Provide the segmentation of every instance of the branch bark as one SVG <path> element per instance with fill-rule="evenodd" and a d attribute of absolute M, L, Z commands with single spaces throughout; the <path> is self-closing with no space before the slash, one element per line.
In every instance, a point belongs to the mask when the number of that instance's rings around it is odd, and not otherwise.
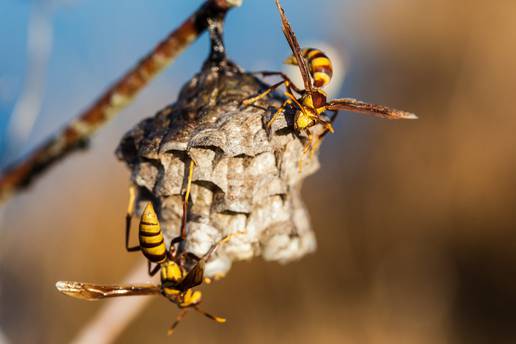
<path fill-rule="evenodd" d="M 7 168 L 0 177 L 0 203 L 5 201 L 10 195 L 23 188 L 29 186 L 36 177 L 60 160 L 66 157 L 71 153 L 85 147 L 89 138 L 98 129 L 130 103 L 138 93 L 146 86 L 148 82 L 173 61 L 180 53 L 203 33 L 212 19 L 223 18 L 230 8 L 241 5 L 242 0 L 208 0 L 164 40 L 160 43 L 132 69 L 103 94 L 95 103 L 62 130 L 48 140 L 19 162 Z"/>

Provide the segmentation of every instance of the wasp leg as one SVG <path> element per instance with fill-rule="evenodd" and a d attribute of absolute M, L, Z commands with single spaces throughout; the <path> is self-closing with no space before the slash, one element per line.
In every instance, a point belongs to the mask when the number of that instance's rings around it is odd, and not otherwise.
<path fill-rule="evenodd" d="M 284 93 L 287 97 L 288 99 L 284 101 L 282 105 L 280 106 L 271 119 L 267 124 L 267 127 L 270 128 L 275 120 L 276 120 L 280 113 L 282 113 L 286 106 L 290 105 L 293 102 L 297 105 L 300 110 L 302 110 L 302 106 L 301 105 L 297 100 L 295 96 L 293 95 L 292 88 L 296 89 L 295 84 L 294 86 L 288 78 L 286 78 L 285 83 L 286 92 Z"/>
<path fill-rule="evenodd" d="M 270 128 L 279 115 L 284 110 L 286 106 L 291 104 L 293 102 L 301 109 L 303 109 L 301 105 L 293 94 L 292 89 L 298 93 L 302 94 L 303 91 L 293 84 L 291 80 L 287 76 L 282 73 L 278 72 L 256 72 L 263 75 L 280 75 L 285 79 L 271 86 L 264 92 L 254 97 L 248 98 L 242 101 L 242 104 L 245 106 L 251 105 L 260 99 L 264 98 L 266 96 L 271 92 L 283 84 L 285 85 L 286 90 L 285 94 L 288 98 L 276 111 L 271 119 L 267 122 L 267 127 Z"/>
<path fill-rule="evenodd" d="M 188 309 L 184 308 L 186 309 L 182 309 L 177 316 L 175 321 L 174 322 L 169 328 L 167 333 L 169 336 L 173 334 L 175 329 L 182 319 L 187 315 L 188 311 Z"/>
<path fill-rule="evenodd" d="M 213 277 L 204 277 L 204 283 L 207 284 L 211 284 L 218 281 L 222 279 L 226 276 L 226 273 L 224 273 L 218 272 L 220 273 L 216 273 Z"/>
<path fill-rule="evenodd" d="M 287 91 L 283 94 L 286 96 L 291 99 L 293 103 L 297 106 L 300 111 L 303 111 L 303 105 L 300 104 L 302 103 L 299 103 L 298 99 L 293 95 L 292 91 L 288 85 L 286 85 L 286 87 Z"/>
<path fill-rule="evenodd" d="M 338 115 L 338 111 L 332 111 L 333 113 L 329 121 L 324 121 L 323 123 L 325 126 L 325 130 L 321 134 L 316 137 L 314 141 L 315 141 L 312 147 L 310 154 L 310 158 L 312 159 L 315 152 L 319 147 L 324 137 L 328 132 L 333 133 L 334 131 L 333 127 L 333 123 Z"/>
<path fill-rule="evenodd" d="M 270 128 L 271 128 L 273 123 L 284 110 L 288 105 L 292 104 L 292 100 L 290 99 L 288 99 L 283 102 L 283 103 L 276 111 L 272 117 L 267 123 L 267 127 Z"/>
<path fill-rule="evenodd" d="M 237 232 L 226 235 L 221 239 L 211 246 L 207 253 L 200 258 L 205 261 L 208 261 L 210 257 L 213 253 L 221 244 L 225 244 L 226 243 L 234 237 L 245 233 L 242 231 L 237 231 Z"/>
<path fill-rule="evenodd" d="M 330 119 L 330 123 L 332 123 L 333 124 L 339 112 L 339 110 L 332 110 L 331 112 L 333 113 Z"/>
<path fill-rule="evenodd" d="M 158 264 L 153 267 L 155 268 L 152 268 L 152 265 L 150 261 L 148 261 L 148 273 L 150 277 L 154 276 L 160 269 L 160 265 Z"/>
<path fill-rule="evenodd" d="M 195 306 L 194 309 L 201 314 L 221 324 L 225 323 L 227 321 L 225 318 L 217 316 L 215 316 L 204 311 L 199 308 L 200 307 Z"/>
<path fill-rule="evenodd" d="M 136 194 L 136 186 L 132 184 L 129 188 L 129 198 L 128 207 L 126 215 L 125 247 L 128 252 L 133 252 L 141 250 L 139 245 L 133 247 L 129 247 L 130 232 L 131 226 L 131 221 L 132 217 L 134 214 Z"/>
<path fill-rule="evenodd" d="M 309 156 L 310 160 L 311 158 L 312 160 L 315 153 L 319 147 L 321 142 L 322 142 L 322 135 L 315 137 L 314 140 L 313 145 L 312 143 Z"/>
<path fill-rule="evenodd" d="M 308 137 L 307 140 L 307 141 L 303 149 L 303 153 L 301 157 L 298 162 L 298 172 L 301 173 L 303 169 L 303 164 L 304 158 L 307 153 L 312 150 L 314 140 L 313 135 L 307 128 L 306 132 Z"/>
<path fill-rule="evenodd" d="M 181 227 L 181 239 L 184 240 L 186 239 L 186 228 L 187 220 L 188 204 L 190 196 L 192 180 L 193 176 L 193 171 L 195 163 L 193 159 L 190 162 L 189 167 L 187 183 L 183 201 L 183 211 Z"/>
<path fill-rule="evenodd" d="M 248 106 L 253 104 L 259 100 L 263 98 L 280 86 L 287 83 L 289 81 L 285 80 L 283 80 L 271 86 L 259 95 L 245 99 L 241 102 L 243 106 Z"/>
<path fill-rule="evenodd" d="M 333 130 L 333 124 L 337 117 L 339 112 L 338 110 L 334 110 L 329 122 L 330 122 L 330 123 L 332 127 Z M 325 135 L 326 133 L 326 132 L 322 134 L 320 135 Z"/>
<path fill-rule="evenodd" d="M 325 133 L 327 132 L 334 133 L 334 129 L 332 123 L 327 121 L 321 120 L 320 119 L 320 123 L 322 123 L 324 127 L 325 131 Z"/>
<path fill-rule="evenodd" d="M 296 92 L 297 93 L 303 96 L 306 92 L 302 89 L 296 86 L 292 81 L 285 73 L 276 71 L 257 71 L 259 72 L 254 72 L 250 74 L 258 74 L 264 76 L 262 77 L 275 76 L 280 76 L 283 80 L 287 81 Z"/>
<path fill-rule="evenodd" d="M 133 252 L 140 251 L 141 249 L 139 245 L 132 247 L 128 247 L 126 244 L 126 250 L 129 252 Z"/>
<path fill-rule="evenodd" d="M 171 240 L 168 250 L 168 255 L 170 260 L 174 260 L 176 259 L 178 250 L 177 251 L 174 245 L 176 245 L 175 244 L 183 242 L 183 240 L 181 236 L 179 236 Z"/>

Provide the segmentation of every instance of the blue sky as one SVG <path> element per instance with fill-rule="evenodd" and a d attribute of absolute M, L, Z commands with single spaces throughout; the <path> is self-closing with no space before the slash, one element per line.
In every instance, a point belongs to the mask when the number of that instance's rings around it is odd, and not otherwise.
<path fill-rule="evenodd" d="M 202 0 L 155 0 L 151 2 L 143 0 L 106 1 L 92 0 L 54 0 L 51 21 L 53 29 L 53 43 L 46 76 L 42 107 L 29 140 L 10 159 L 18 157 L 61 127 L 95 99 L 109 85 L 120 76 L 201 4 Z M 246 0 L 241 8 L 235 9 L 229 15 L 226 26 L 226 44 L 229 56 L 246 69 L 280 69 L 282 60 L 290 53 L 281 31 L 279 16 L 272 0 Z M 27 70 L 27 25 L 34 3 L 30 1 L 2 0 L 0 4 L 0 13 L 4 14 L 0 28 L 0 40 L 3 44 L 0 67 L 0 152 L 5 150 L 6 140 L 6 125 L 23 88 Z M 314 0 L 283 0 L 283 4 L 298 36 L 301 41 L 327 41 L 350 50 L 356 43 L 350 34 L 336 36 L 333 32 L 342 18 L 343 8 L 353 6 L 353 0 L 340 1 L 322 0 L 317 2 L 317 10 L 313 9 Z M 205 35 L 190 48 L 161 76 L 144 93 L 164 85 L 173 92 L 198 70 L 207 54 L 208 44 Z M 171 94 L 169 103 L 175 99 L 175 94 Z"/>

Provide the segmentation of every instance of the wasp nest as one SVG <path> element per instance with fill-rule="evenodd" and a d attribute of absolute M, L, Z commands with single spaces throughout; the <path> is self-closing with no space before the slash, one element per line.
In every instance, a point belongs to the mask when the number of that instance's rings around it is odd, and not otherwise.
<path fill-rule="evenodd" d="M 232 261 L 261 256 L 266 260 L 288 262 L 315 250 L 316 243 L 300 193 L 303 179 L 317 170 L 319 166 L 316 155 L 312 158 L 303 155 L 304 140 L 294 132 L 292 123 L 294 113 L 288 110 L 275 121 L 270 129 L 265 124 L 284 99 L 274 93 L 253 106 L 241 108 L 241 101 L 264 90 L 266 86 L 251 74 L 245 73 L 228 60 L 216 63 L 207 63 L 199 73 L 183 87 L 176 103 L 166 107 L 151 118 L 145 119 L 123 137 L 117 151 L 118 157 L 126 162 L 132 171 L 131 180 L 139 189 L 138 208 L 141 212 L 143 202 L 152 201 L 158 211 L 166 241 L 179 235 L 182 212 L 182 201 L 190 160 L 195 161 L 192 189 L 188 212 L 186 250 L 200 256 L 206 253 L 212 244 L 226 234 L 243 231 L 218 249 L 206 266 L 206 276 L 223 275 L 230 269 Z M 299 168 L 299 161 L 303 161 L 303 169 Z"/>

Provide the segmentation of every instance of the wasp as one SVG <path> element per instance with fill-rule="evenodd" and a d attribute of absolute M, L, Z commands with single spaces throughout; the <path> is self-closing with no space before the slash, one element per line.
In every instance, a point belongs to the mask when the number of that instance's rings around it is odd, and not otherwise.
<path fill-rule="evenodd" d="M 325 53 L 318 49 L 301 49 L 294 32 L 279 1 L 275 0 L 281 19 L 283 32 L 293 53 L 284 63 L 297 65 L 302 76 L 304 88 L 297 87 L 283 72 L 257 72 L 264 76 L 278 76 L 283 80 L 271 86 L 259 95 L 245 99 L 241 104 L 248 106 L 263 98 L 283 84 L 286 90 L 284 94 L 287 98 L 274 114 L 267 124 L 268 128 L 288 106 L 293 106 L 296 110 L 294 121 L 294 129 L 299 133 L 303 132 L 308 136 L 308 141 L 304 151 L 314 150 L 324 135 L 328 132 L 333 132 L 333 122 L 339 110 L 361 113 L 387 119 L 418 119 L 415 114 L 391 108 L 386 106 L 366 103 L 352 98 L 345 98 L 330 100 L 323 89 L 331 80 L 333 73 L 333 69 L 331 61 Z M 316 124 L 323 124 L 324 132 L 314 139 L 309 129 Z M 322 114 L 326 111 L 334 111 L 334 117 L 328 119 Z"/>
<path fill-rule="evenodd" d="M 132 184 L 129 189 L 129 202 L 126 216 L 125 235 L 125 249 L 129 252 L 141 251 L 148 261 L 148 272 L 150 276 L 154 276 L 159 270 L 160 266 L 167 258 L 167 251 L 160 225 L 157 215 L 149 202 L 142 213 L 138 231 L 139 245 L 130 247 L 129 243 L 130 239 L 131 220 L 134 213 L 136 196 L 136 187 Z M 193 171 L 195 163 L 192 158 L 189 165 L 187 181 L 182 203 L 183 211 L 181 222 L 181 229 L 180 236 L 172 240 L 171 247 L 176 244 L 181 244 L 186 238 L 186 231 L 188 204 L 190 194 L 193 175 Z M 153 263 L 158 264 L 152 268 Z"/>
<path fill-rule="evenodd" d="M 147 284 L 101 285 L 96 284 L 70 281 L 60 281 L 56 283 L 56 288 L 62 293 L 75 298 L 92 301 L 111 297 L 153 295 L 160 294 L 175 304 L 181 309 L 174 322 L 169 328 L 168 334 L 171 335 L 179 323 L 185 316 L 190 308 L 218 323 L 225 323 L 227 319 L 212 315 L 198 308 L 202 298 L 201 292 L 193 288 L 203 283 L 205 264 L 218 246 L 228 241 L 240 232 L 227 235 L 211 246 L 207 253 L 201 257 L 175 248 L 175 244 L 180 241 L 181 236 L 171 241 L 170 248 L 166 250 L 157 215 L 150 201 L 146 206 L 140 220 L 140 244 L 139 248 L 148 260 L 158 264 L 159 269 L 153 269 L 153 275 L 157 270 L 161 271 L 159 285 Z M 191 262 L 194 266 L 187 270 L 186 266 Z"/>

